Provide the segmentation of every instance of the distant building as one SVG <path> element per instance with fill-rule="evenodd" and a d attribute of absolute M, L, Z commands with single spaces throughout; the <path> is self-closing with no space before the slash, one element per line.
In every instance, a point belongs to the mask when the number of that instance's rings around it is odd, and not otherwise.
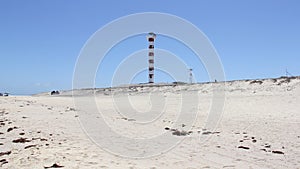
<path fill-rule="evenodd" d="M 0 93 L 0 96 L 4 96 L 5 97 L 9 96 L 9 93 Z"/>
<path fill-rule="evenodd" d="M 59 91 L 53 91 L 49 94 L 52 95 L 59 95 L 60 94 Z"/>

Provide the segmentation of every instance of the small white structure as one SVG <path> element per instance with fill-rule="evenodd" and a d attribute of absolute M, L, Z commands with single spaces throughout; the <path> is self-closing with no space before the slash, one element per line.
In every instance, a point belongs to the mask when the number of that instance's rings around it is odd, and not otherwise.
<path fill-rule="evenodd" d="M 193 69 L 190 68 L 189 71 L 189 83 L 192 84 L 193 82 L 193 72 L 192 74 Z"/>

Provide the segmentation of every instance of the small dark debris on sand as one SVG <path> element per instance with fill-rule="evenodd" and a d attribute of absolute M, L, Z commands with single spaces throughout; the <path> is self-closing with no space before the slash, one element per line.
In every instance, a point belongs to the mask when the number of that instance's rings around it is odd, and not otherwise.
<path fill-rule="evenodd" d="M 21 138 L 11 141 L 14 143 L 22 143 L 29 142 L 31 141 L 26 139 L 28 138 Z"/>
<path fill-rule="evenodd" d="M 281 151 L 277 151 L 275 150 L 273 151 L 272 152 L 272 153 L 277 154 L 285 154 Z"/>
<path fill-rule="evenodd" d="M 176 130 L 172 132 L 173 135 L 180 136 L 184 136 L 188 135 L 192 133 L 192 131 L 186 132 L 188 131 L 182 131 Z"/>
<path fill-rule="evenodd" d="M 14 129 L 12 128 L 8 128 L 7 131 L 8 132 L 12 131 Z"/>
<path fill-rule="evenodd" d="M 216 134 L 220 134 L 220 132 L 216 131 L 217 132 L 206 131 L 202 133 L 203 135 Z"/>
<path fill-rule="evenodd" d="M 18 134 L 20 135 L 25 135 L 25 133 L 23 132 L 21 133 Z"/>
<path fill-rule="evenodd" d="M 8 163 L 9 162 L 5 159 L 1 159 L 0 162 L 0 164 L 1 162 L 0 167 L 3 167 L 1 166 Z"/>
<path fill-rule="evenodd" d="M 249 150 L 251 148 L 244 146 L 240 146 L 237 148 Z"/>
<path fill-rule="evenodd" d="M 61 168 L 65 166 L 62 166 L 56 163 L 52 164 L 54 165 L 48 167 L 44 166 L 44 169 L 53 168 Z"/>
<path fill-rule="evenodd" d="M 183 131 L 176 130 L 178 131 L 175 131 L 171 134 L 178 136 L 183 136 L 187 135 L 187 132 Z"/>
<path fill-rule="evenodd" d="M 264 147 L 267 148 L 271 148 L 271 145 L 267 144 L 266 143 Z"/>
<path fill-rule="evenodd" d="M 280 77 L 283 78 L 277 85 L 282 85 L 284 83 L 290 83 L 292 79 L 295 79 L 297 77 Z"/>
<path fill-rule="evenodd" d="M 41 137 L 37 138 L 32 138 L 32 140 L 37 140 L 44 141 L 48 141 L 48 139 L 44 138 L 39 138 Z"/>
<path fill-rule="evenodd" d="M 38 145 L 27 145 L 29 146 L 25 146 L 24 149 L 33 148 L 31 147 L 36 147 Z"/>
<path fill-rule="evenodd" d="M 251 81 L 250 84 L 260 84 L 260 85 L 264 82 L 260 80 L 253 80 L 255 81 Z"/>
<path fill-rule="evenodd" d="M 67 107 L 65 111 L 65 112 L 72 111 L 76 111 L 76 109 L 75 108 Z"/>
<path fill-rule="evenodd" d="M 204 135 L 208 135 L 213 133 L 209 131 L 201 133 Z"/>
<path fill-rule="evenodd" d="M 137 121 L 135 119 L 131 119 L 124 117 L 121 118 L 121 119 L 129 121 Z"/>
<path fill-rule="evenodd" d="M 0 152 L 0 156 L 6 155 L 10 155 L 11 153 L 11 151 L 6 151 L 8 152 Z"/>
<path fill-rule="evenodd" d="M 1 159 L 0 161 L 1 163 L 7 160 L 5 159 Z"/>
<path fill-rule="evenodd" d="M 170 128 L 169 127 L 165 127 L 165 130 L 170 130 Z"/>

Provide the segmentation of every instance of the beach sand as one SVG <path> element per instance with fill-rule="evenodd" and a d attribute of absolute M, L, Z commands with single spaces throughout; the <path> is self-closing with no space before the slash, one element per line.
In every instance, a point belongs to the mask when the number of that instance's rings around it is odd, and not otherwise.
<path fill-rule="evenodd" d="M 121 135 L 130 138 L 148 138 L 165 133 L 170 138 L 183 140 L 166 151 L 159 152 L 159 145 L 149 145 L 148 149 L 158 151 L 153 156 L 142 158 L 121 157 L 126 154 L 126 150 L 119 154 L 105 150 L 90 139 L 82 128 L 81 119 L 85 112 L 76 106 L 70 91 L 64 91 L 59 95 L 51 96 L 44 94 L 33 96 L 18 96 L 0 97 L 0 168 L 16 169 L 20 168 L 25 169 L 55 167 L 60 167 L 68 169 L 101 168 L 139 169 L 144 168 L 152 169 L 159 168 L 187 168 L 191 169 L 208 168 L 300 168 L 300 77 L 292 78 L 267 79 L 263 80 L 246 80 L 226 82 L 225 89 L 224 108 L 216 127 L 209 129 L 205 128 L 206 121 L 211 109 L 213 95 L 212 89 L 217 88 L 224 83 L 214 83 L 183 85 L 158 86 L 154 87 L 144 86 L 127 87 L 108 89 L 97 89 L 95 99 L 98 107 L 102 110 L 104 118 L 112 130 Z M 156 120 L 145 125 L 138 124 L 137 116 L 126 117 L 123 113 L 127 110 L 126 104 L 122 105 L 124 98 L 131 97 L 130 103 L 135 106 L 135 110 L 155 112 L 156 103 L 149 103 L 149 93 L 156 94 L 168 100 L 164 103 L 162 115 L 158 115 Z M 184 110 L 180 112 L 180 99 L 182 93 L 188 94 L 187 103 L 197 102 L 199 108 L 187 105 Z M 92 97 L 93 90 L 74 90 L 76 100 Z M 180 113 L 187 117 L 197 114 L 195 120 L 188 124 L 176 123 L 177 118 Z M 115 110 L 115 104 L 119 105 L 121 113 Z M 111 138 L 113 147 L 115 137 Z M 102 135 L 102 137 L 110 137 L 110 135 Z M 198 100 L 194 96 L 198 94 Z"/>

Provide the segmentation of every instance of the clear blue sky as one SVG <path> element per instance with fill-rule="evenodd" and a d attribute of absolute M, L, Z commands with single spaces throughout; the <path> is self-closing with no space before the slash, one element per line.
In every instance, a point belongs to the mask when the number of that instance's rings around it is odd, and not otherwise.
<path fill-rule="evenodd" d="M 0 0 L 0 56 L 1 60 L 0 73 L 0 92 L 9 92 L 13 94 L 31 94 L 46 91 L 72 88 L 72 80 L 75 63 L 81 49 L 90 36 L 101 27 L 115 19 L 130 14 L 141 12 L 161 12 L 173 14 L 190 21 L 206 34 L 216 48 L 223 64 L 227 80 L 253 78 L 277 77 L 284 75 L 286 67 L 294 75 L 300 75 L 300 1 L 296 0 L 195 0 L 186 1 L 162 0 L 143 1 L 139 0 L 121 1 L 112 0 L 108 1 L 90 0 L 49 0 L 45 1 L 31 0 L 24 1 L 20 0 Z M 108 86 L 107 78 L 96 79 L 97 87 Z M 193 68 L 198 70 L 194 73 L 198 81 L 206 81 L 202 78 L 202 69 Z M 157 40 L 158 48 L 169 48 L 163 43 L 165 39 L 161 38 L 161 41 Z M 116 57 L 109 60 L 110 64 L 118 64 L 121 58 Z M 161 74 L 161 78 L 157 77 L 157 81 L 165 82 L 170 80 L 165 80 Z M 143 76 L 139 81 L 147 81 L 147 77 Z M 107 67 L 107 77 L 111 74 L 109 67 Z M 187 63 L 192 61 L 182 56 Z"/>

